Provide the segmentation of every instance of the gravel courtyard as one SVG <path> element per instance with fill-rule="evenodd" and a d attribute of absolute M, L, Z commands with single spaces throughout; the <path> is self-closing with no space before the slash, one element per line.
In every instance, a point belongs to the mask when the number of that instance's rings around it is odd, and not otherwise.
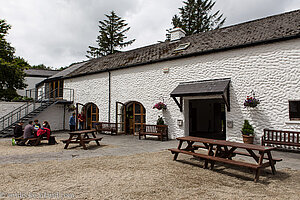
<path fill-rule="evenodd" d="M 253 182 L 253 175 L 249 170 L 221 164 L 215 166 L 214 170 L 203 169 L 203 162 L 186 155 L 179 155 L 178 161 L 172 161 L 173 155 L 165 149 L 177 147 L 177 141 L 161 142 L 153 139 L 141 140 L 133 136 L 111 136 L 103 135 L 100 148 L 91 142 L 87 150 L 83 150 L 80 146 L 70 145 L 70 149 L 63 149 L 64 145 L 60 142 L 56 145 L 41 145 L 37 147 L 25 146 L 12 146 L 9 139 L 0 139 L 0 199 L 201 199 L 299 199 L 300 193 L 300 154 L 295 153 L 275 152 L 276 156 L 285 159 L 276 166 L 278 174 L 272 175 L 269 169 L 263 171 L 257 184 Z M 57 140 L 69 137 L 65 134 L 58 134 Z"/>

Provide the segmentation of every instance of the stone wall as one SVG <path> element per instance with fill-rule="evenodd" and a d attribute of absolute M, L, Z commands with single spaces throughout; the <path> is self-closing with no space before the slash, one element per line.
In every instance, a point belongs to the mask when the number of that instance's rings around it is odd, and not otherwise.
<path fill-rule="evenodd" d="M 115 121 L 115 101 L 124 102 L 137 101 L 143 104 L 146 109 L 146 119 L 147 123 L 152 124 L 156 123 L 158 115 L 162 115 L 169 126 L 169 133 L 171 138 L 175 138 L 179 136 L 188 135 L 188 102 L 186 98 L 184 101 L 184 109 L 181 114 L 178 107 L 170 96 L 170 94 L 177 85 L 182 82 L 195 81 L 225 78 L 231 78 L 230 91 L 230 97 L 231 111 L 226 113 L 226 119 L 233 122 L 233 128 L 227 128 L 227 140 L 238 141 L 242 140 L 241 133 L 241 129 L 244 119 L 248 119 L 255 129 L 256 136 L 255 141 L 259 143 L 263 128 L 288 129 L 300 129 L 300 121 L 290 121 L 289 117 L 288 100 L 300 100 L 300 94 L 299 90 L 300 86 L 300 39 L 293 40 L 280 42 L 270 44 L 225 51 L 187 58 L 134 67 L 111 72 L 111 121 Z M 107 121 L 108 117 L 108 72 L 70 79 L 65 80 L 65 87 L 75 89 L 75 102 L 85 103 L 92 102 L 98 106 L 100 114 L 99 121 Z M 257 108 L 245 108 L 243 105 L 246 96 L 250 95 L 252 90 L 254 90 L 257 98 L 262 102 Z M 169 108 L 165 111 L 160 111 L 152 109 L 153 105 L 160 101 L 164 101 Z M 184 126 L 178 126 L 177 122 L 178 118 L 184 120 Z M 163 72 L 163 68 L 170 68 L 168 73 Z"/>

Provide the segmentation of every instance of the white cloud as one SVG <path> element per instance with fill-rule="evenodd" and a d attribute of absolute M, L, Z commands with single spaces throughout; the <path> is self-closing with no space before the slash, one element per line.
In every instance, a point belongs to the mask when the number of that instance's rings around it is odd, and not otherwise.
<path fill-rule="evenodd" d="M 98 34 L 98 21 L 104 19 L 104 14 L 108 14 L 113 9 L 117 14 L 126 20 L 131 28 L 127 35 L 129 39 L 136 39 L 135 44 L 125 49 L 130 49 L 152 44 L 165 39 L 166 29 L 171 27 L 171 19 L 173 15 L 178 13 L 178 8 L 183 5 L 181 0 L 105 0 L 8 0 L 0 0 L 0 18 L 5 20 L 13 26 L 9 33 L 8 39 L 16 50 L 16 54 L 28 60 L 30 64 L 34 65 L 39 64 L 56 67 L 66 66 L 72 63 L 84 60 L 89 45 L 96 45 L 96 38 Z M 234 24 L 288 11 L 295 10 L 300 8 L 300 0 L 294 0 L 217 0 L 215 7 L 216 10 L 220 10 L 227 18 L 226 25 Z"/>

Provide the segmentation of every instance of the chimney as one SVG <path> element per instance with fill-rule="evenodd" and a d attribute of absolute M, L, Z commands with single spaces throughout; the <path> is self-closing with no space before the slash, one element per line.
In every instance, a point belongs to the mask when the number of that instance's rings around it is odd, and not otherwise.
<path fill-rule="evenodd" d="M 176 27 L 178 28 L 176 28 L 169 30 L 170 36 L 171 34 L 170 41 L 173 41 L 181 39 L 183 37 L 185 37 L 185 33 L 186 34 L 184 30 L 180 28 Z"/>

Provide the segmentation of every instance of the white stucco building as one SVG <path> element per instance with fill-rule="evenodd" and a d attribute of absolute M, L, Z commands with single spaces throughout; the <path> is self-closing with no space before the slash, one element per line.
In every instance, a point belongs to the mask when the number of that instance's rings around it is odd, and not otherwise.
<path fill-rule="evenodd" d="M 118 122 L 120 132 L 135 133 L 141 124 L 156 124 L 157 117 L 162 115 L 169 128 L 169 139 L 189 135 L 238 141 L 242 141 L 241 130 L 244 120 L 248 119 L 255 129 L 255 140 L 258 144 L 264 128 L 285 129 L 300 129 L 300 10 L 286 13 L 199 34 L 184 37 L 176 32 L 170 33 L 179 35 L 183 38 L 171 37 L 173 41 L 168 41 L 71 65 L 67 70 L 50 78 L 46 84 L 57 81 L 65 88 L 74 89 L 74 104 L 78 106 L 79 112 L 82 106 L 86 106 L 86 126 L 90 129 L 97 121 Z M 254 108 L 245 107 L 244 102 L 247 96 L 251 96 L 255 91 L 255 97 L 260 100 L 260 104 Z M 168 106 L 166 110 L 153 109 L 154 103 L 163 102 Z"/>

